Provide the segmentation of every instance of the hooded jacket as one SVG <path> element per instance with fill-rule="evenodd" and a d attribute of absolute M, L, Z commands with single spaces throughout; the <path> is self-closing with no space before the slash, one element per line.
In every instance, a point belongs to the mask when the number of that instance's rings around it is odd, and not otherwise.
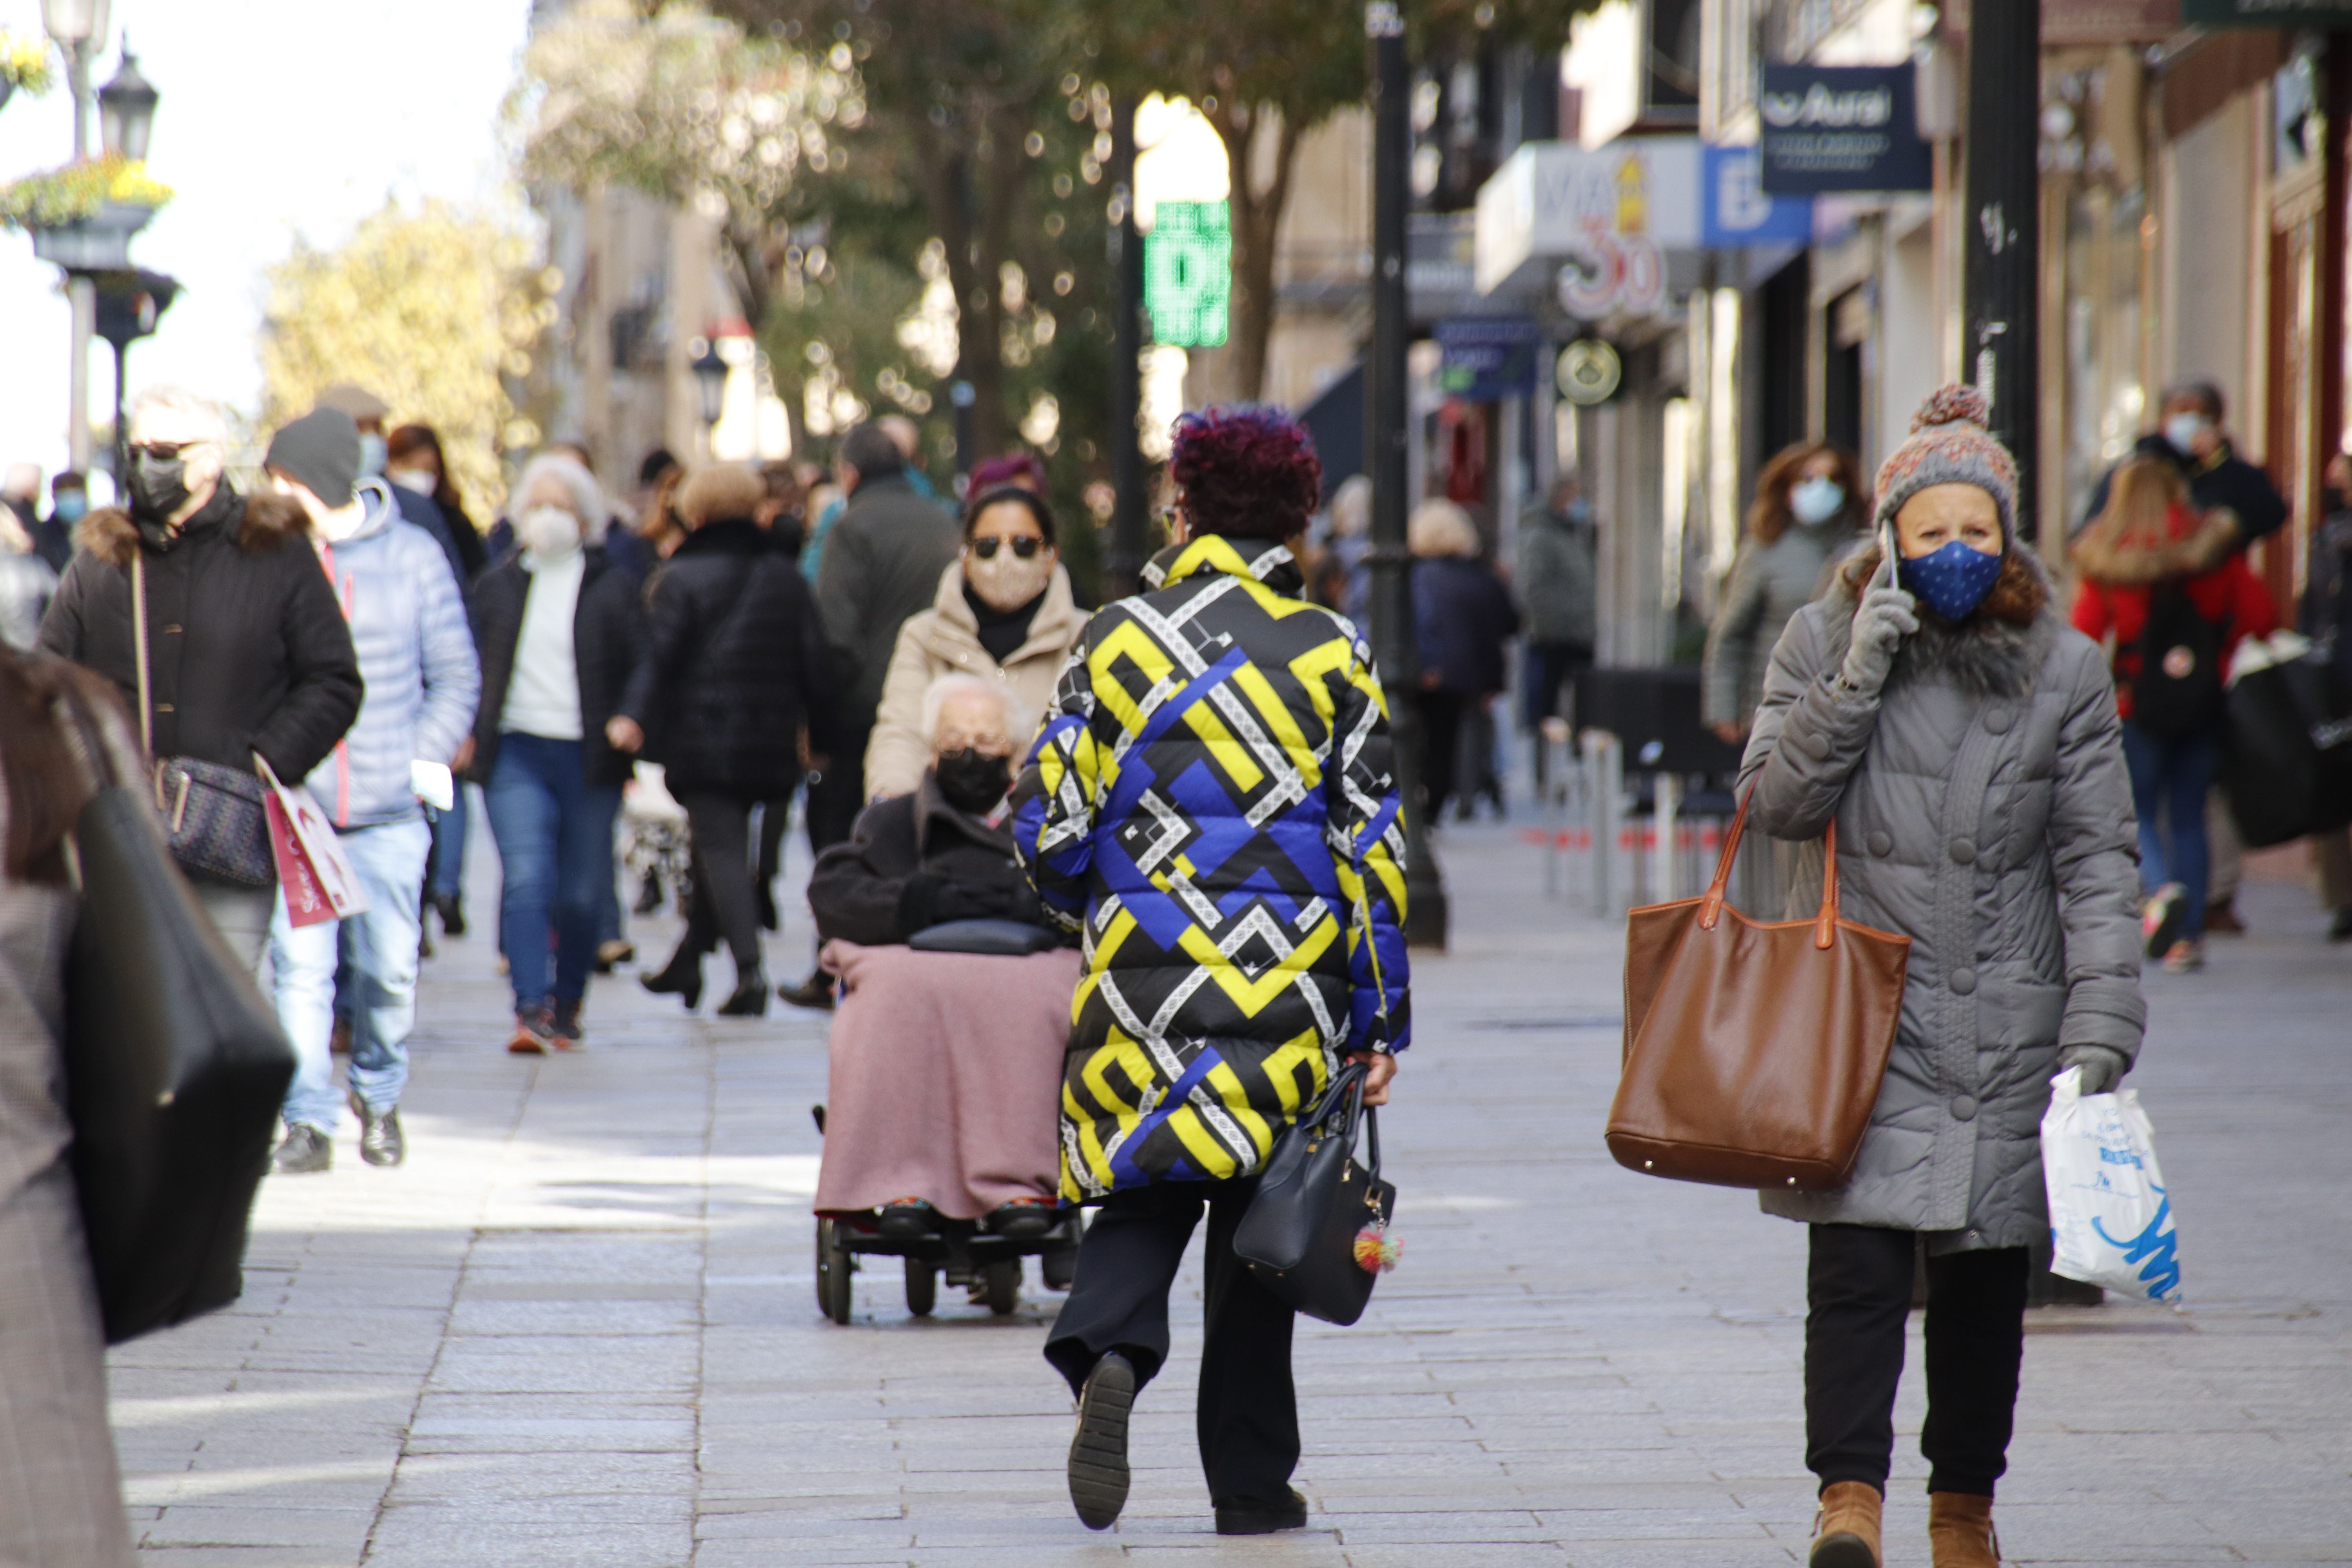
<path fill-rule="evenodd" d="M 308 780 L 310 792 L 340 829 L 362 827 L 413 818 L 420 809 L 412 784 L 411 761 L 449 762 L 472 726 L 480 693 L 480 675 L 466 611 L 441 545 L 429 533 L 402 518 L 389 483 L 373 478 L 360 480 L 356 492 L 365 510 L 358 531 L 338 542 L 314 537 L 318 558 L 348 621 L 366 690 L 354 725 Z"/>
<path fill-rule="evenodd" d="M 323 760 L 353 723 L 362 699 L 362 677 L 349 628 L 308 542 L 308 517 L 294 500 L 275 496 L 243 499 L 225 484 L 172 535 L 110 507 L 89 514 L 77 532 L 78 549 L 42 625 L 38 647 L 84 665 L 114 682 L 135 717 L 139 689 L 130 565 L 143 552 L 152 679 L 152 747 L 154 757 L 185 756 L 250 772 L 257 751 L 282 782 L 300 781 Z"/>
<path fill-rule="evenodd" d="M 1023 642 L 1002 665 L 981 645 L 978 617 L 966 597 L 961 561 L 955 561 L 940 575 L 933 605 L 901 626 L 885 680 L 876 722 L 865 756 L 865 788 L 869 798 L 910 794 L 930 761 L 930 739 L 920 731 L 924 696 L 934 680 L 950 674 L 970 674 L 1003 681 L 1034 723 L 1053 698 L 1056 680 L 1085 625 L 1087 616 L 1076 606 L 1066 570 L 1057 563 Z"/>
<path fill-rule="evenodd" d="M 2221 630 L 2223 679 L 2241 642 L 2248 637 L 2267 637 L 2277 626 L 2276 609 L 2268 591 L 2235 547 L 2235 524 L 2224 512 L 2209 512 L 2200 520 L 2184 507 L 2172 508 L 2168 540 L 2154 547 L 2117 539 L 2104 523 L 2095 523 L 2074 542 L 2068 554 L 2083 577 L 2070 617 L 2074 627 L 2096 642 L 2112 636 L 2118 711 L 2126 719 L 2132 717 L 2134 684 L 2142 673 L 2141 642 L 2156 593 L 2177 584 L 2200 618 Z"/>
<path fill-rule="evenodd" d="M 2038 561 L 2012 545 L 2022 623 L 1981 609 L 1957 626 L 1923 613 L 1921 633 L 1905 641 L 1882 692 L 1864 698 L 1839 684 L 1861 583 L 1878 561 L 1875 545 L 1849 563 L 1827 595 L 1799 612 L 1777 643 L 1740 773 L 1756 827 L 1781 840 L 1815 841 L 1835 819 L 1843 918 L 1912 938 L 1896 1040 L 1852 1181 L 1835 1193 L 1764 1193 L 1766 1211 L 1793 1219 L 1928 1232 L 1931 1252 L 2024 1247 L 2047 1237 L 2048 1223 L 2038 1135 L 2061 1046 L 2097 1044 L 2136 1059 L 2144 1028 L 2135 817 L 2111 687 L 2099 648 L 2054 616 Z M 1821 896 L 1818 851 L 1788 909 L 1810 920 Z"/>
<path fill-rule="evenodd" d="M 647 588 L 649 628 L 645 657 L 625 691 L 618 710 L 646 731 L 646 757 L 663 764 L 671 792 L 718 791 L 751 802 L 789 797 L 799 775 L 798 738 L 803 723 L 810 727 L 814 749 L 823 752 L 830 738 L 830 652 L 804 581 L 793 560 L 766 530 L 749 519 L 715 520 L 688 533 Z"/>
<path fill-rule="evenodd" d="M 1063 1103 L 1063 1195 L 1076 1202 L 1157 1181 L 1230 1178 L 1257 1172 L 1279 1131 L 1323 1090 L 1340 1052 L 1402 1050 L 1409 1042 L 1403 848 L 1385 699 L 1364 640 L 1347 619 L 1300 599 L 1301 574 L 1283 546 L 1210 535 L 1162 551 L 1145 570 L 1145 594 L 1107 605 L 1088 621 L 1014 793 L 1013 840 L 1050 919 L 1082 934 L 1087 971 L 1074 1002 Z"/>

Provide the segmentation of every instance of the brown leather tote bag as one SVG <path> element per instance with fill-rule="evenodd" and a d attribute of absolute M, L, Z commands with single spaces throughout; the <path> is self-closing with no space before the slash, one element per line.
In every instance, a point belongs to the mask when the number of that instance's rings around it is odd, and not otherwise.
<path fill-rule="evenodd" d="M 1712 882 L 1703 897 L 1632 910 L 1628 915 L 1624 1066 L 1605 1135 L 1612 1157 L 1631 1170 L 1668 1178 L 1731 1186 L 1806 1191 L 1836 1189 L 1849 1181 L 1883 1079 L 1900 1014 L 1910 939 L 1839 919 L 1835 824 L 1826 833 L 1822 900 L 1816 919 L 1771 922 L 1752 921 L 1727 903 L 1727 886 L 1752 799 L 1752 788 L 1735 816 Z"/>

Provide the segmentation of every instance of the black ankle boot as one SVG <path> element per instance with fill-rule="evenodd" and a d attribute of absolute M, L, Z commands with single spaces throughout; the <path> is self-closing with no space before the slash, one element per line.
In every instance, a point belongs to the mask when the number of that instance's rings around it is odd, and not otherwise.
<path fill-rule="evenodd" d="M 659 994 L 677 994 L 688 1011 L 698 1007 L 703 993 L 702 955 L 682 945 L 660 972 L 640 976 L 641 985 L 649 992 Z"/>
<path fill-rule="evenodd" d="M 764 1016 L 767 1009 L 769 984 L 762 970 L 755 968 L 740 975 L 735 992 L 716 1011 L 717 1016 L 732 1017 Z"/>

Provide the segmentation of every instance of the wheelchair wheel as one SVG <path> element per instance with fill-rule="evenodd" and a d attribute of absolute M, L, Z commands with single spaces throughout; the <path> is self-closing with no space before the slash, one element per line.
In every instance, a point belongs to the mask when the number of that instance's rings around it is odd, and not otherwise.
<path fill-rule="evenodd" d="M 909 1313 L 918 1317 L 929 1316 L 934 1310 L 939 1279 L 936 1270 L 922 1259 L 910 1256 L 905 1258 L 905 1298 Z"/>
<path fill-rule="evenodd" d="M 836 1223 L 827 1217 L 817 1220 L 815 1237 L 815 1279 L 817 1300 L 821 1311 L 836 1324 L 846 1325 L 850 1320 L 853 1297 L 851 1278 L 853 1268 L 852 1257 L 842 1242 Z"/>
<path fill-rule="evenodd" d="M 1013 1313 L 1019 1306 L 1022 1268 L 1018 1258 L 986 1265 L 984 1275 L 985 1302 L 993 1314 L 1002 1316 Z"/>

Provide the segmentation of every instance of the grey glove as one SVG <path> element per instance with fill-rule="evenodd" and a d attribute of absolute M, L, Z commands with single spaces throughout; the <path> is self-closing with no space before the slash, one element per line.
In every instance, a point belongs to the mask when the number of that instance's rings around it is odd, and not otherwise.
<path fill-rule="evenodd" d="M 2120 1051 L 2101 1045 L 2079 1044 L 2062 1047 L 2058 1059 L 2059 1068 L 2079 1068 L 2082 1073 L 2080 1092 L 2085 1096 L 2109 1092 L 2128 1069 L 2130 1064 Z"/>
<path fill-rule="evenodd" d="M 1885 684 L 1902 638 L 1919 632 L 1913 595 L 1891 584 L 1891 572 L 1875 575 L 1863 596 L 1853 619 L 1850 646 L 1839 679 L 1842 685 L 1856 695 L 1874 699 Z"/>

